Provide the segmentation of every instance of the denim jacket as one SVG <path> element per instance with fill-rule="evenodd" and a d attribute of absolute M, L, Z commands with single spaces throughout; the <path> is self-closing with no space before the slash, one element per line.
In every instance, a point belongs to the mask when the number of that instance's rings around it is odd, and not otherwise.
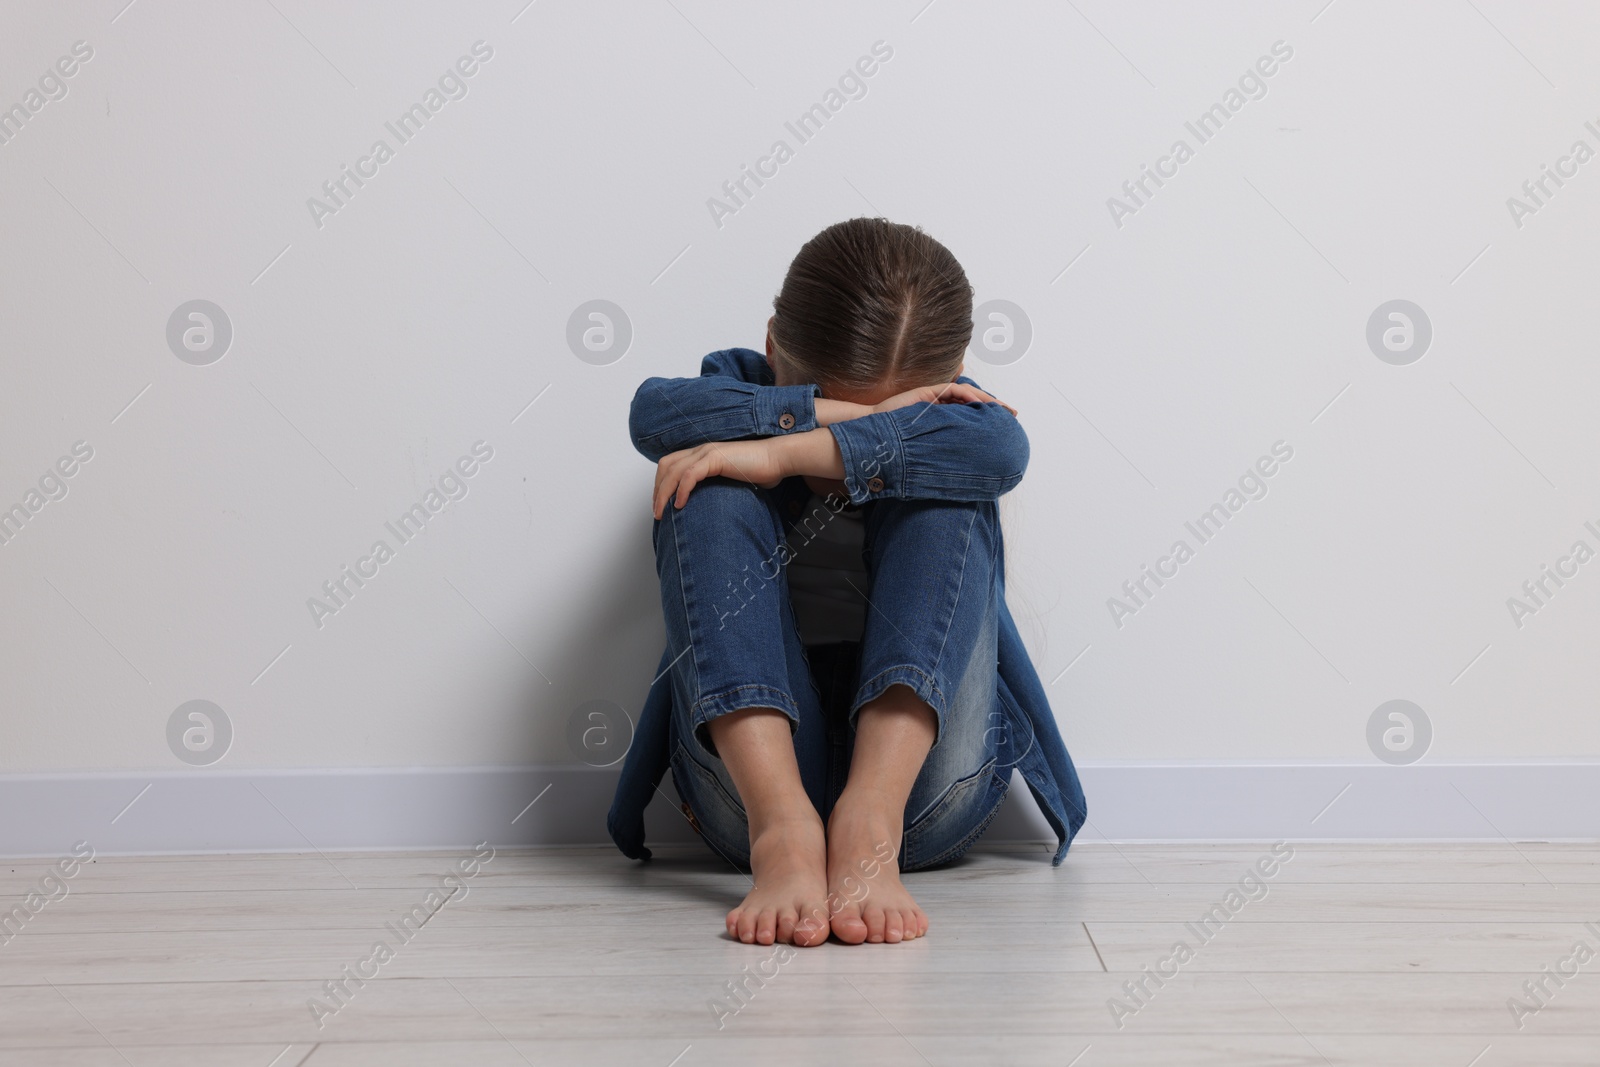
<path fill-rule="evenodd" d="M 853 504 L 879 499 L 993 500 L 1018 485 L 1027 464 L 1030 447 L 1019 422 L 998 404 L 921 404 L 830 424 L 844 461 L 845 484 Z M 817 429 L 814 401 L 820 390 L 814 385 L 776 386 L 766 358 L 753 350 L 733 347 L 704 357 L 699 378 L 650 378 L 641 385 L 632 402 L 629 425 L 635 447 L 650 460 L 706 442 L 775 436 Z M 1052 861 L 1059 866 L 1087 814 L 1079 776 L 1063 741 L 1045 693 L 1004 600 L 1002 558 L 998 646 L 998 707 L 1003 723 L 997 766 L 1018 768 L 1060 842 Z M 606 824 L 617 846 L 630 858 L 647 859 L 643 814 L 668 766 L 671 705 L 668 652 L 663 652 L 656 679 L 646 697 Z M 803 501 L 809 490 L 802 479 L 789 478 L 773 492 Z M 796 509 L 780 508 L 787 526 Z"/>

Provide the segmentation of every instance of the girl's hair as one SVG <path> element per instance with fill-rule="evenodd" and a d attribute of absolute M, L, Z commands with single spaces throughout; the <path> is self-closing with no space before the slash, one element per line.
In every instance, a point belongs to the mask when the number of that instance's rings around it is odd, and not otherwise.
<path fill-rule="evenodd" d="M 973 291 L 961 266 L 948 249 L 918 228 L 877 218 L 857 218 L 831 225 L 806 243 L 793 260 L 774 302 L 775 316 L 770 329 L 777 354 L 794 373 L 806 381 L 852 389 L 869 389 L 886 384 L 899 389 L 947 382 L 954 379 L 972 335 Z"/>

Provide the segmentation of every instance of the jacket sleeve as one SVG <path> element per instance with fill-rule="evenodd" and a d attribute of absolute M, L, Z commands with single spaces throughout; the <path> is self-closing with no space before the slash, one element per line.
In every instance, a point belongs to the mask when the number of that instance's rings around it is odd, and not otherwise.
<path fill-rule="evenodd" d="M 764 357 L 750 349 L 727 349 L 705 356 L 699 378 L 648 378 L 637 390 L 630 407 L 629 430 L 635 448 L 653 462 L 672 452 L 713 441 L 727 441 L 802 432 L 817 428 L 814 401 L 819 389 L 814 385 L 775 386 Z"/>
<path fill-rule="evenodd" d="M 923 403 L 833 424 L 829 427 L 839 445 L 845 468 L 844 480 L 853 504 L 861 504 L 876 499 L 935 499 L 961 501 L 992 501 L 1015 487 L 1024 475 L 1029 457 L 1029 441 L 1019 422 L 1001 405 L 989 403 L 945 404 Z"/>

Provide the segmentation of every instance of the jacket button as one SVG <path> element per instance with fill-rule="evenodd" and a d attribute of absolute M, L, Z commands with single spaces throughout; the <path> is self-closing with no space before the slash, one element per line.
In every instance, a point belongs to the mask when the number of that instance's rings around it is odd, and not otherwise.
<path fill-rule="evenodd" d="M 789 430 L 793 428 L 795 424 L 795 420 L 792 414 L 788 413 L 784 413 L 779 417 L 778 424 L 782 430 Z"/>
<path fill-rule="evenodd" d="M 884 488 L 884 481 L 879 477 L 873 477 L 867 482 L 867 487 L 871 492 L 876 493 L 881 492 Z"/>

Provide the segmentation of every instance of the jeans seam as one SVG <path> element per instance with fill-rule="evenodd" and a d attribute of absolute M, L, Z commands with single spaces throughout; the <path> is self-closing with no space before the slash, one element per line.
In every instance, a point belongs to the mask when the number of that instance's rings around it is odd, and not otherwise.
<path fill-rule="evenodd" d="M 974 506 L 962 553 L 962 564 L 960 573 L 957 578 L 954 602 L 950 607 L 945 620 L 940 645 L 932 664 L 933 669 L 937 671 L 943 655 L 954 620 L 964 582 L 965 567 L 972 548 L 972 535 L 978 515 L 978 508 Z"/>
<path fill-rule="evenodd" d="M 677 568 L 680 600 L 680 606 L 683 613 L 685 636 L 694 673 L 694 688 L 698 688 L 701 673 L 698 662 L 698 654 L 694 637 L 694 622 L 690 618 L 688 593 L 684 585 L 685 566 L 684 549 L 684 541 L 680 534 L 678 522 L 678 513 L 675 508 L 672 512 L 672 529 L 675 551 L 675 563 Z M 690 689 L 686 684 L 685 689 Z"/>

